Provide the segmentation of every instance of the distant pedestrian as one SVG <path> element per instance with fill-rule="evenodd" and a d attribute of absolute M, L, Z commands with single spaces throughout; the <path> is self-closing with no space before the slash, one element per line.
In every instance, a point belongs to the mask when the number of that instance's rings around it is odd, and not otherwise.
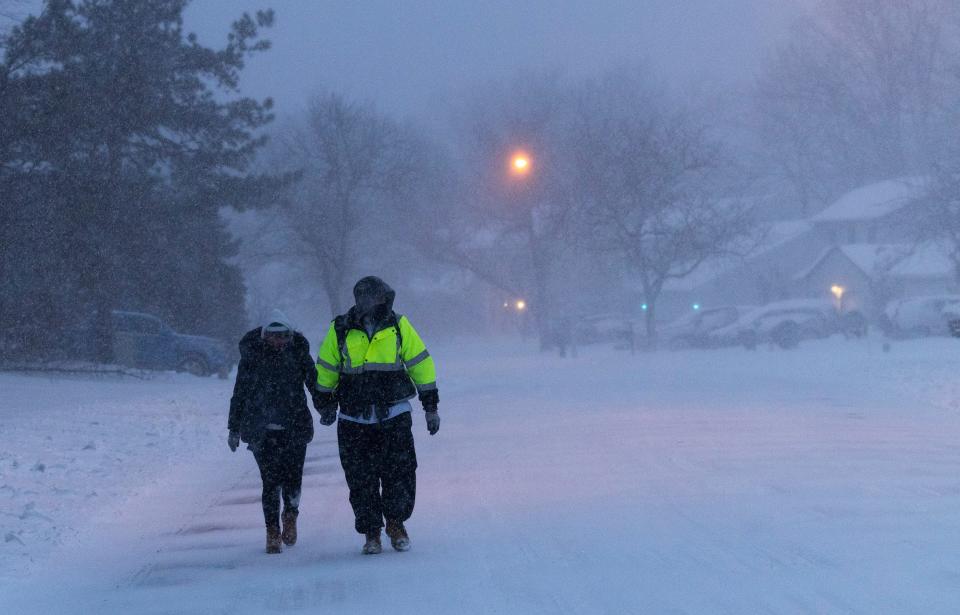
<path fill-rule="evenodd" d="M 406 317 L 393 312 L 395 293 L 382 279 L 370 276 L 359 280 L 353 289 L 356 305 L 333 321 L 321 346 L 317 362 L 318 384 L 330 397 L 320 409 L 322 425 L 329 425 L 336 421 L 339 404 L 338 442 L 341 462 L 349 489 L 349 499 L 355 515 L 355 530 L 367 538 L 361 552 L 373 555 L 381 551 L 381 530 L 386 520 L 386 532 L 394 549 L 405 552 L 411 545 L 404 523 L 412 516 L 415 501 L 417 462 L 413 438 L 410 399 L 419 395 L 429 433 L 433 436 L 439 430 L 438 395 L 434 362 L 419 335 Z"/>
<path fill-rule="evenodd" d="M 234 452 L 242 441 L 247 443 L 257 462 L 262 480 L 262 506 L 266 529 L 266 552 L 273 554 L 282 552 L 281 543 L 292 546 L 297 540 L 297 522 L 306 449 L 314 434 L 313 420 L 304 393 L 305 388 L 310 391 L 316 408 L 320 397 L 315 364 L 312 359 L 308 342 L 302 334 L 294 330 L 282 313 L 275 310 L 265 325 L 246 333 L 239 344 L 241 357 L 233 396 L 230 403 L 228 445 Z M 283 503 L 282 532 L 280 525 L 280 499 Z"/>
<path fill-rule="evenodd" d="M 636 353 L 636 336 L 634 324 L 632 320 L 626 320 L 624 328 L 627 348 L 632 356 Z"/>
<path fill-rule="evenodd" d="M 561 358 L 565 358 L 571 345 L 573 329 L 573 320 L 569 317 L 565 316 L 558 321 L 555 325 L 553 335 L 554 340 Z"/>

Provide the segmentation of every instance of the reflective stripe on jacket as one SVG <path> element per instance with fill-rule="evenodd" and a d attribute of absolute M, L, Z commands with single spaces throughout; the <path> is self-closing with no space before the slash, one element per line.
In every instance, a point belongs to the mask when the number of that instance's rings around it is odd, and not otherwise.
<path fill-rule="evenodd" d="M 421 402 L 436 405 L 437 393 L 435 365 L 421 338 L 405 316 L 399 316 L 386 322 L 371 336 L 356 326 L 347 325 L 345 317 L 339 317 L 331 325 L 320 348 L 317 360 L 317 383 L 322 392 L 335 392 L 342 412 L 350 416 L 369 416 L 378 410 L 384 411 L 395 403 L 410 399 L 419 394 Z M 346 330 L 341 349 L 337 333 L 338 322 Z"/>

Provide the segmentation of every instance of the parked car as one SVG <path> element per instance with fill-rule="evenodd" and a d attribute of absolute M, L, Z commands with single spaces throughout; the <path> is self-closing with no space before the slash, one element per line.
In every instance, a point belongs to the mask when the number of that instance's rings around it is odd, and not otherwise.
<path fill-rule="evenodd" d="M 960 320 L 960 295 L 931 295 L 897 300 L 890 302 L 884 312 L 886 333 L 895 337 L 909 337 L 943 335 L 951 335 L 950 322 L 954 320 Z"/>
<path fill-rule="evenodd" d="M 858 312 L 850 312 L 840 315 L 831 301 L 803 299 L 775 302 L 755 309 L 745 314 L 733 324 L 716 330 L 708 335 L 707 344 L 713 347 L 740 345 L 751 349 L 762 343 L 771 343 L 783 348 L 794 348 L 803 340 L 824 338 L 836 333 L 862 334 L 867 320 Z"/>
<path fill-rule="evenodd" d="M 576 344 L 581 345 L 599 343 L 629 344 L 635 335 L 639 334 L 642 327 L 629 318 L 614 314 L 599 314 L 580 318 L 573 323 L 573 333 Z"/>
<path fill-rule="evenodd" d="M 178 333 L 157 317 L 149 314 L 125 311 L 111 311 L 111 326 L 113 361 L 120 365 L 144 369 L 183 371 L 199 376 L 217 374 L 223 378 L 227 377 L 233 365 L 233 360 L 226 344 L 219 340 L 210 337 Z"/>
<path fill-rule="evenodd" d="M 716 330 L 731 325 L 741 318 L 744 314 L 754 309 L 754 306 L 723 306 L 714 308 L 703 308 L 692 312 L 664 326 L 659 333 L 661 338 L 668 346 L 676 348 L 699 347 L 707 347 L 709 343 L 709 335 Z"/>

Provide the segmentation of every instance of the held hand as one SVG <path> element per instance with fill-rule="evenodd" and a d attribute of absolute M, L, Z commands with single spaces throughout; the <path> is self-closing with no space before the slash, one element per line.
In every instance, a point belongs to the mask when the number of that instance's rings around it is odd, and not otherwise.
<path fill-rule="evenodd" d="M 236 451 L 240 443 L 240 436 L 238 432 L 233 431 L 229 432 L 227 443 L 229 447 L 232 452 Z"/>
<path fill-rule="evenodd" d="M 337 407 L 335 403 L 334 405 L 321 407 L 319 410 L 320 418 L 319 420 L 321 425 L 328 426 L 333 424 L 337 419 Z"/>
<path fill-rule="evenodd" d="M 314 406 L 320 417 L 320 421 L 321 425 L 328 426 L 333 424 L 337 418 L 337 413 L 338 403 L 333 392 L 326 394 L 321 394 L 314 396 L 313 400 Z"/>
<path fill-rule="evenodd" d="M 436 409 L 425 411 L 425 418 L 428 431 L 431 436 L 436 434 L 438 432 L 440 425 L 440 418 Z"/>

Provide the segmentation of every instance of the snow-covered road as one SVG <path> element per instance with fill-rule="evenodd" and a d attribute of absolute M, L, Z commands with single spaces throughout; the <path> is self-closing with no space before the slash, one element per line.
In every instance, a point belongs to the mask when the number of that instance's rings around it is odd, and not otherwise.
<path fill-rule="evenodd" d="M 441 375 L 442 430 L 436 438 L 427 436 L 419 413 L 415 425 L 420 463 L 417 510 L 408 525 L 414 546 L 411 552 L 360 556 L 332 430 L 321 428 L 308 453 L 299 544 L 278 556 L 264 555 L 257 469 L 249 452 L 229 453 L 223 438 L 229 383 L 167 375 L 145 382 L 59 380 L 0 375 L 0 530 L 5 536 L 0 581 L 0 613 L 261 613 L 265 612 L 394 613 L 955 613 L 960 611 L 960 345 L 953 340 L 904 341 L 885 354 L 878 343 L 831 340 L 792 351 L 667 352 L 632 356 L 610 349 L 586 348 L 576 360 L 545 357 L 517 344 L 467 343 L 434 349 Z"/>

